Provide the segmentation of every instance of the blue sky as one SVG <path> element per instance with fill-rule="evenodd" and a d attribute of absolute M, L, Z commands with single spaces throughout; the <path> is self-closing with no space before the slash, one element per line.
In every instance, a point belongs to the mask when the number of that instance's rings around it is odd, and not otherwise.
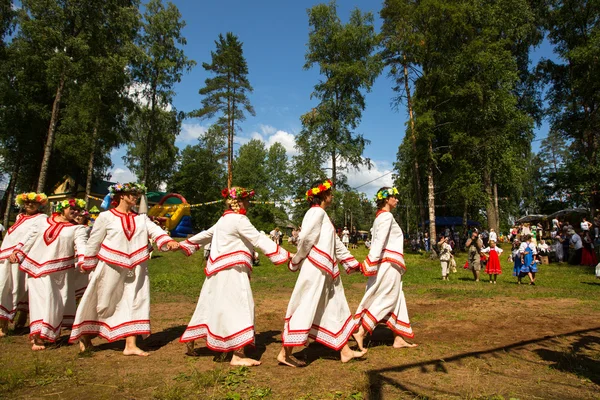
<path fill-rule="evenodd" d="M 187 112 L 200 107 L 201 98 L 198 93 L 208 75 L 201 66 L 202 62 L 210 62 L 210 52 L 216 48 L 214 42 L 220 33 L 233 32 L 243 43 L 243 48 L 249 69 L 248 79 L 255 90 L 249 97 L 256 111 L 256 117 L 249 116 L 241 125 L 242 131 L 235 139 L 238 146 L 253 138 L 259 138 L 269 145 L 276 141 L 281 142 L 288 150 L 288 154 L 293 154 L 293 137 L 301 128 L 299 117 L 317 104 L 316 100 L 310 98 L 313 87 L 319 80 L 318 69 L 304 70 L 303 66 L 309 29 L 307 19 L 307 9 L 321 1 L 303 1 L 261 0 L 253 1 L 233 0 L 221 2 L 209 1 L 175 0 L 174 4 L 178 7 L 187 24 L 183 33 L 188 42 L 184 49 L 187 56 L 199 64 L 189 73 L 184 75 L 180 84 L 176 86 L 176 94 L 173 104 L 178 110 Z M 377 79 L 371 93 L 366 94 L 366 108 L 357 131 L 372 141 L 363 154 L 374 162 L 374 168 L 370 170 L 351 171 L 348 175 L 350 186 L 356 187 L 382 176 L 382 178 L 363 186 L 359 190 L 371 195 L 381 186 L 391 184 L 391 171 L 399 145 L 403 138 L 407 116 L 405 110 L 395 111 L 390 105 L 394 94 L 391 81 L 384 73 Z M 364 12 L 374 13 L 376 29 L 380 28 L 379 10 L 382 2 L 363 0 L 338 0 L 338 14 L 345 23 L 352 9 L 357 8 Z M 182 132 L 176 143 L 181 149 L 188 144 L 195 144 L 199 136 L 212 121 L 189 119 L 184 122 Z M 122 163 L 123 148 L 113 152 L 113 180 L 125 181 L 135 179 Z M 545 42 L 534 54 L 534 62 L 542 56 L 552 57 L 551 47 Z M 548 127 L 543 125 L 536 136 L 544 137 Z"/>

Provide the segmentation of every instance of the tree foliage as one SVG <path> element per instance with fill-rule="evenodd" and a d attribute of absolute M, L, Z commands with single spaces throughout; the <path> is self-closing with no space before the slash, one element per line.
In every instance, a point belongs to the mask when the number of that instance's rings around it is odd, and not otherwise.
<path fill-rule="evenodd" d="M 140 181 L 152 189 L 156 189 L 173 173 L 173 167 L 177 154 L 177 149 L 174 144 L 176 137 L 179 133 L 183 114 L 179 114 L 173 107 L 174 85 L 180 81 L 183 73 L 190 70 L 195 64 L 194 60 L 189 60 L 181 47 L 187 43 L 181 32 L 185 24 L 177 7 L 169 2 L 165 8 L 161 0 L 151 0 L 146 6 L 140 35 L 137 40 L 139 50 L 138 57 L 132 65 L 132 74 L 135 81 L 134 91 L 139 103 L 138 109 L 131 118 L 132 132 L 132 141 L 128 147 L 128 153 L 125 159 L 129 168 L 135 171 Z"/>
<path fill-rule="evenodd" d="M 379 56 L 375 53 L 378 43 L 378 38 L 375 31 L 372 13 L 362 13 L 359 9 L 352 10 L 348 24 L 343 24 L 337 14 L 337 7 L 334 0 L 327 4 L 319 4 L 308 10 L 310 32 L 304 68 L 309 69 L 317 65 L 323 78 L 315 87 L 312 96 L 319 100 L 319 105 L 301 117 L 303 128 L 296 139 L 301 143 L 298 150 L 311 149 L 319 149 L 320 164 L 330 161 L 332 181 L 336 183 L 338 176 L 337 170 L 340 159 L 352 166 L 370 165 L 370 161 L 362 157 L 364 149 L 369 142 L 363 135 L 355 132 L 366 104 L 364 93 L 370 91 L 375 79 L 379 75 L 382 66 Z"/>
<path fill-rule="evenodd" d="M 243 54 L 242 43 L 234 33 L 228 32 L 225 37 L 221 34 L 215 43 L 217 51 L 211 52 L 211 63 L 202 63 L 205 70 L 214 74 L 214 77 L 205 79 L 205 86 L 198 91 L 203 96 L 201 108 L 190 113 L 191 117 L 211 118 L 218 114 L 220 115 L 218 123 L 222 125 L 227 136 L 228 152 L 228 186 L 231 187 L 233 179 L 233 164 L 234 154 L 233 147 L 235 134 L 239 129 L 239 123 L 245 119 L 245 112 L 255 116 L 255 110 L 250 103 L 248 96 L 253 90 L 247 77 L 248 73 L 248 67 Z"/>

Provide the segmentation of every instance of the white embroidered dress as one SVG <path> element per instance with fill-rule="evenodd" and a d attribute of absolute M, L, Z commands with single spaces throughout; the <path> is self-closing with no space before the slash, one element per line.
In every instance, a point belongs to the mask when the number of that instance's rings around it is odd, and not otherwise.
<path fill-rule="evenodd" d="M 395 334 L 404 336 L 408 338 L 413 338 L 414 334 L 409 320 L 404 293 L 402 289 L 402 276 L 406 270 L 403 254 L 404 239 L 402 230 L 393 217 L 392 213 L 381 210 L 377 213 L 373 226 L 373 241 L 368 255 L 363 267 L 363 274 L 369 277 L 365 293 L 355 315 L 356 321 L 361 324 L 368 332 L 372 332 L 378 323 L 385 323 Z"/>
<path fill-rule="evenodd" d="M 18 215 L 15 223 L 9 228 L 0 248 L 0 319 L 12 321 L 17 311 L 28 312 L 28 295 L 25 283 L 26 278 L 26 274 L 20 270 L 18 263 L 12 264 L 8 259 L 12 252 L 19 249 L 23 246 L 23 242 L 32 227 L 49 216 L 39 213 L 31 216 L 24 214 Z"/>
<path fill-rule="evenodd" d="M 30 336 L 39 335 L 42 339 L 53 342 L 58 338 L 62 327 L 71 327 L 75 315 L 74 271 L 75 263 L 83 263 L 83 253 L 76 254 L 75 247 L 79 249 L 85 248 L 87 236 L 84 227 L 66 222 L 59 222 L 56 215 L 42 219 L 38 219 L 38 223 L 31 228 L 22 246 L 17 252 L 20 264 L 20 269 L 27 274 L 26 282 L 29 294 L 29 306 Z"/>
<path fill-rule="evenodd" d="M 126 214 L 114 209 L 100 213 L 93 226 L 86 248 L 83 269 L 88 270 L 95 269 L 79 306 L 69 341 L 74 343 L 82 335 L 98 335 L 109 341 L 115 341 L 128 336 L 139 335 L 146 337 L 150 334 L 150 292 L 147 263 L 152 249 L 148 241 L 151 237 L 161 251 L 166 251 L 166 246 L 172 239 L 145 215 L 139 215 L 132 212 Z"/>
<path fill-rule="evenodd" d="M 276 265 L 284 263 L 289 259 L 289 253 L 266 236 L 257 231 L 245 215 L 227 210 L 215 225 L 181 243 L 181 248 L 188 256 L 210 243 L 210 254 L 205 270 L 206 278 L 203 284 L 195 311 L 187 328 L 180 339 L 181 342 L 188 342 L 201 338 L 206 338 L 207 347 L 212 350 L 222 352 L 233 351 L 254 343 L 255 332 L 254 325 L 254 303 L 250 283 L 250 276 L 252 269 L 252 259 L 255 248 L 259 248 Z"/>
<path fill-rule="evenodd" d="M 337 236 L 333 225 L 324 209 L 314 205 L 305 215 L 302 224 L 296 255 L 290 262 L 289 267 L 292 271 L 300 270 L 287 310 L 282 338 L 283 346 L 302 346 L 307 344 L 309 338 L 335 350 L 339 350 L 345 345 L 357 326 L 350 311 L 341 281 L 338 263 L 342 264 L 347 273 L 359 270 L 360 265 Z"/>

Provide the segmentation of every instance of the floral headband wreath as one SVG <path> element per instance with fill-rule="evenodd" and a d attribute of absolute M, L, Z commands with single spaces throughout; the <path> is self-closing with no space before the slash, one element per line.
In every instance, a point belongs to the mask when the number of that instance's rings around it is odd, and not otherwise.
<path fill-rule="evenodd" d="M 240 199 L 251 198 L 255 196 L 255 191 L 252 189 L 248 189 L 240 187 L 234 187 L 230 188 L 224 188 L 221 192 L 222 197 L 225 199 L 231 198 L 232 199 Z"/>
<path fill-rule="evenodd" d="M 82 199 L 68 199 L 57 203 L 56 208 L 56 212 L 61 213 L 64 209 L 68 208 L 85 209 L 86 205 L 86 201 Z"/>
<path fill-rule="evenodd" d="M 324 182 L 315 187 L 310 188 L 306 193 L 306 199 L 310 201 L 313 197 L 319 194 L 331 189 L 333 185 L 331 180 L 327 178 Z"/>
<path fill-rule="evenodd" d="M 35 202 L 42 206 L 46 204 L 48 200 L 47 196 L 43 193 L 30 192 L 28 193 L 23 193 L 16 196 L 15 203 L 18 207 L 22 207 L 26 202 Z"/>
<path fill-rule="evenodd" d="M 392 188 L 383 189 L 378 191 L 374 199 L 375 203 L 379 200 L 385 199 L 389 197 L 398 195 L 399 193 L 396 187 L 392 187 Z"/>
<path fill-rule="evenodd" d="M 112 199 L 116 194 L 128 192 L 138 193 L 143 194 L 147 194 L 147 187 L 142 184 L 131 182 L 123 184 L 119 183 L 109 186 L 109 194 Z"/>

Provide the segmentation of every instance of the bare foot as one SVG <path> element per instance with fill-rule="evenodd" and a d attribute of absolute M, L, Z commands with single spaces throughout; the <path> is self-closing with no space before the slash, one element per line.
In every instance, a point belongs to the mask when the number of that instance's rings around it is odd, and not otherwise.
<path fill-rule="evenodd" d="M 0 337 L 4 337 L 7 335 L 8 331 L 8 320 L 0 319 Z"/>
<path fill-rule="evenodd" d="M 90 338 L 85 335 L 80 338 L 79 343 L 80 351 L 83 352 L 93 349 L 93 346 Z"/>
<path fill-rule="evenodd" d="M 241 357 L 241 356 L 234 353 L 231 362 L 230 360 L 230 365 L 235 366 L 257 366 L 262 365 L 260 361 L 245 357 Z"/>
<path fill-rule="evenodd" d="M 46 349 L 45 345 L 41 344 L 34 343 L 32 346 L 32 350 L 35 351 L 39 351 L 44 350 Z"/>
<path fill-rule="evenodd" d="M 196 354 L 194 348 L 195 342 L 193 341 L 189 341 L 191 342 L 186 342 L 186 355 L 193 356 L 197 355 Z"/>
<path fill-rule="evenodd" d="M 292 367 L 302 367 L 306 366 L 306 363 L 300 360 L 299 360 L 291 354 L 291 348 L 289 351 L 285 351 L 287 350 L 283 346 L 280 352 L 277 357 L 278 362 L 285 365 Z"/>
<path fill-rule="evenodd" d="M 357 343 L 358 347 L 361 351 L 366 351 L 363 345 L 364 341 L 365 334 L 365 330 L 363 326 L 361 325 L 358 330 L 358 331 L 353 334 L 353 336 Z"/>
<path fill-rule="evenodd" d="M 396 336 L 396 337 L 393 344 L 393 348 L 410 348 L 417 347 L 418 345 L 413 343 L 409 343 L 404 340 L 401 336 Z"/>
<path fill-rule="evenodd" d="M 28 313 L 24 311 L 19 311 L 16 318 L 14 328 L 17 329 L 21 329 L 25 327 L 27 321 Z"/>
<path fill-rule="evenodd" d="M 342 363 L 346 363 L 350 361 L 351 359 L 363 357 L 366 352 L 366 350 L 362 351 L 354 351 L 350 349 L 348 345 L 347 345 L 340 351 L 340 355 Z"/>
<path fill-rule="evenodd" d="M 124 355 L 126 356 L 130 356 L 132 355 L 145 357 L 149 356 L 149 353 L 142 350 L 137 347 L 133 347 L 135 348 L 125 348 L 123 352 Z"/>

